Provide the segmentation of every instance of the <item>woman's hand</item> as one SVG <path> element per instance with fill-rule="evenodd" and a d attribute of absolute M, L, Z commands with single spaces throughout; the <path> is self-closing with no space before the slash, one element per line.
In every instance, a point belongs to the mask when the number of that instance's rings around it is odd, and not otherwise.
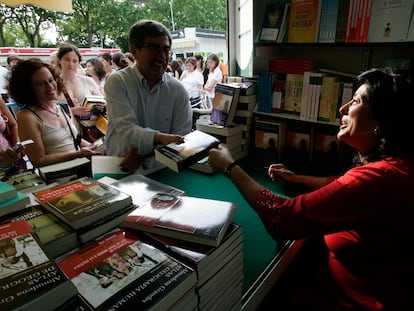
<path fill-rule="evenodd" d="M 102 155 L 104 154 L 103 151 L 99 151 L 93 150 L 93 146 L 89 146 L 87 147 L 83 147 L 79 150 L 77 151 L 79 154 L 78 158 L 79 157 L 84 157 L 91 158 L 91 156 L 96 155 Z"/>
<path fill-rule="evenodd" d="M 19 153 L 14 151 L 14 150 L 10 147 L 3 151 L 0 151 L 0 167 L 8 167 L 12 165 L 20 159 L 20 155 Z"/>
<path fill-rule="evenodd" d="M 88 108 L 79 106 L 75 106 L 77 107 L 71 107 L 71 110 L 73 115 L 82 116 L 89 116 L 90 114 L 90 110 Z"/>
<path fill-rule="evenodd" d="M 296 174 L 290 170 L 282 164 L 273 164 L 269 166 L 268 170 L 268 174 L 270 178 L 274 181 L 282 180 L 288 182 L 295 182 L 297 178 Z"/>

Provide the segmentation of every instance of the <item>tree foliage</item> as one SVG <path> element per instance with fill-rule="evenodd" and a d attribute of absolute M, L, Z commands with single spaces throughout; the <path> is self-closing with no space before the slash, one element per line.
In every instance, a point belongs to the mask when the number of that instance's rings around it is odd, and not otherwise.
<path fill-rule="evenodd" d="M 142 2 L 138 0 L 72 0 L 74 12 L 65 14 L 56 12 L 48 11 L 33 5 L 23 5 L 16 8 L 11 8 L 0 3 L 0 46 L 24 46 L 39 47 L 49 45 L 55 45 L 62 41 L 72 42 L 79 47 L 89 47 L 93 46 L 108 47 L 120 47 L 123 51 L 128 49 L 128 36 L 129 28 L 137 21 L 143 18 L 156 20 L 162 23 L 171 30 L 179 30 L 188 27 L 193 27 L 226 31 L 227 23 L 227 0 L 151 0 Z M 43 27 L 49 27 L 46 25 L 54 25 L 58 33 L 57 42 L 47 42 L 45 34 L 41 31 Z M 173 12 L 171 16 L 171 7 Z"/>

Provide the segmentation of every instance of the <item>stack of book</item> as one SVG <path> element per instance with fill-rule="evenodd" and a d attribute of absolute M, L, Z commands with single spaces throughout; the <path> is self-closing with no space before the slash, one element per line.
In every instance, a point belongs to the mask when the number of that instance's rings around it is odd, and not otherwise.
<path fill-rule="evenodd" d="M 31 193 L 46 188 L 47 186 L 45 182 L 36 172 L 30 170 L 28 171 L 22 172 L 15 175 L 5 177 L 2 181 L 14 187 L 18 191 L 25 193 Z"/>
<path fill-rule="evenodd" d="M 10 185 L 5 182 L 0 181 L 0 217 L 6 216 L 6 215 L 23 210 L 26 206 L 30 204 L 30 199 L 28 195 L 16 190 L 16 188 Z"/>
<path fill-rule="evenodd" d="M 111 232 L 95 241 L 89 245 L 81 248 L 66 256 L 58 259 L 59 266 L 66 274 L 78 291 L 85 304 L 93 310 L 129 310 L 133 309 L 142 310 L 195 310 L 198 303 L 195 288 L 197 280 L 195 271 L 178 260 L 159 249 L 143 241 L 139 235 L 122 229 Z"/>

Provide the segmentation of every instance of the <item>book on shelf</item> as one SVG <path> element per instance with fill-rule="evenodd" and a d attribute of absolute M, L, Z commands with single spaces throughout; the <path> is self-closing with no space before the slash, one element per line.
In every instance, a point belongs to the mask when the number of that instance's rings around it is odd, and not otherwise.
<path fill-rule="evenodd" d="M 245 79 L 247 78 L 239 77 L 228 77 L 226 83 L 223 83 L 232 86 L 239 87 L 240 89 L 240 96 L 248 96 L 257 94 L 257 82 L 246 80 Z"/>
<path fill-rule="evenodd" d="M 155 195 L 143 205 L 137 208 L 126 217 L 124 221 L 124 227 L 162 235 L 193 242 L 212 246 L 216 246 L 220 245 L 225 233 L 233 218 L 237 210 L 237 204 L 225 201 L 194 197 L 184 196 L 179 197 L 166 193 L 159 193 Z"/>
<path fill-rule="evenodd" d="M 337 111 L 340 107 L 338 104 L 339 99 L 340 83 L 340 78 L 333 76 L 324 76 L 322 82 L 320 97 L 320 103 L 317 118 L 318 121 L 331 122 L 335 122 L 336 120 Z"/>
<path fill-rule="evenodd" d="M 311 98 L 310 93 L 311 95 L 310 84 L 310 79 L 312 72 L 310 71 L 305 71 L 303 75 L 302 95 L 301 102 L 301 107 L 299 116 L 301 120 L 306 120 L 309 118 L 308 111 L 309 107 L 311 104 Z"/>
<path fill-rule="evenodd" d="M 253 111 L 256 106 L 257 102 L 257 95 L 255 94 L 251 94 L 253 95 L 242 95 L 239 97 L 239 101 L 237 106 L 237 110 L 244 110 Z"/>
<path fill-rule="evenodd" d="M 240 93 L 240 86 L 238 85 L 222 83 L 218 83 L 215 88 L 215 95 L 214 99 L 211 113 L 210 118 L 211 122 L 218 125 L 227 126 L 232 125 L 234 116 L 236 110 L 239 99 Z"/>
<path fill-rule="evenodd" d="M 1 220 L 1 224 L 23 220 L 25 220 L 32 227 L 34 232 L 38 237 L 40 241 L 44 246 L 48 254 L 49 254 L 55 258 L 77 247 L 79 243 L 76 232 L 58 218 L 38 205 L 30 206 L 20 211 L 8 215 Z"/>
<path fill-rule="evenodd" d="M 372 9 L 372 13 L 370 21 L 368 36 L 368 42 L 403 42 L 407 40 L 407 35 L 413 8 L 414 0 L 403 0 L 389 1 L 373 0 Z"/>
<path fill-rule="evenodd" d="M 259 75 L 258 98 L 258 111 L 261 112 L 265 112 L 269 113 L 272 112 L 273 87 L 273 74 L 270 72 L 260 72 Z"/>
<path fill-rule="evenodd" d="M 84 177 L 73 181 L 37 192 L 33 194 L 37 201 L 50 212 L 70 226 L 77 230 L 83 227 L 91 226 L 95 223 L 99 223 L 100 220 L 118 211 L 126 208 L 132 204 L 131 196 L 120 191 L 114 188 L 88 177 Z"/>
<path fill-rule="evenodd" d="M 315 121 L 317 120 L 320 104 L 320 98 L 323 79 L 323 77 L 327 75 L 326 74 L 321 72 L 311 72 L 310 77 L 308 97 L 308 100 L 310 100 L 310 104 L 308 106 L 307 113 L 308 117 L 307 119 L 311 121 Z"/>
<path fill-rule="evenodd" d="M 30 199 L 28 195 L 24 193 L 17 191 L 17 195 L 12 198 L 7 200 L 0 203 L 0 217 L 2 217 L 18 211 L 20 211 L 26 208 L 26 206 L 30 205 Z"/>
<path fill-rule="evenodd" d="M 285 165 L 291 170 L 297 173 L 302 173 L 306 172 L 309 167 L 309 163 L 311 162 L 311 151 L 313 132 L 313 127 L 308 123 L 297 121 L 298 122 L 291 121 L 286 123 L 286 133 L 285 144 L 283 153 L 283 157 Z"/>
<path fill-rule="evenodd" d="M 179 196 L 185 195 L 185 191 L 169 185 L 162 183 L 151 178 L 140 174 L 133 174 L 116 181 L 110 185 L 123 192 L 129 194 L 132 198 L 133 205 L 140 206 L 144 204 L 153 196 L 157 193 L 161 192 Z"/>
<path fill-rule="evenodd" d="M 339 0 L 330 0 L 328 1 L 322 1 L 321 16 L 320 21 L 319 30 L 318 43 L 335 43 L 335 38 L 337 22 L 339 4 Z"/>
<path fill-rule="evenodd" d="M 349 13 L 350 0 L 339 0 L 338 6 L 338 10 L 337 21 L 335 31 L 335 42 L 345 42 L 347 26 L 347 24 Z"/>
<path fill-rule="evenodd" d="M 219 145 L 220 141 L 213 136 L 204 132 L 196 130 L 184 136 L 182 141 L 168 144 L 158 147 L 154 150 L 155 154 L 155 159 L 162 164 L 168 167 L 177 173 L 190 166 L 198 161 L 208 155 L 209 150 Z"/>
<path fill-rule="evenodd" d="M 303 84 L 304 74 L 287 74 L 286 77 L 285 91 L 285 95 L 283 111 L 299 115 L 301 110 L 302 92 L 303 88 Z"/>
<path fill-rule="evenodd" d="M 46 188 L 47 186 L 45 182 L 36 172 L 32 171 L 24 171 L 24 172 L 9 176 L 3 179 L 3 182 L 12 186 L 18 191 L 25 193 L 30 193 Z"/>
<path fill-rule="evenodd" d="M 340 143 L 336 135 L 337 133 L 337 128 L 321 125 L 319 124 L 315 127 L 314 134 L 312 156 L 312 164 L 315 170 L 320 174 L 324 176 L 333 175 L 339 174 L 338 168 L 340 167 Z"/>
<path fill-rule="evenodd" d="M 17 192 L 16 188 L 11 185 L 10 184 L 3 181 L 0 181 L 0 203 L 7 201 L 17 196 Z"/>
<path fill-rule="evenodd" d="M 262 162 L 265 167 L 273 163 L 276 163 L 280 161 L 282 157 L 282 153 L 284 145 L 285 133 L 285 121 L 276 121 L 269 118 L 265 118 L 260 116 L 256 116 L 255 124 L 254 153 L 255 157 Z"/>
<path fill-rule="evenodd" d="M 58 259 L 58 264 L 75 286 L 83 299 L 94 310 L 113 310 L 117 309 L 128 310 L 134 309 L 145 310 L 168 310 L 184 297 L 195 293 L 196 275 L 195 271 L 156 247 L 142 240 L 140 236 L 125 230 L 117 230 L 70 254 L 64 258 Z"/>
<path fill-rule="evenodd" d="M 75 288 L 58 266 L 55 261 L 47 252 L 30 225 L 25 220 L 12 222 L 0 226 L 0 246 L 1 262 L 2 268 L 0 272 L 0 285 L 2 289 L 2 309 L 6 310 L 48 310 L 52 306 L 59 306 L 64 302 L 75 296 L 77 292 Z"/>
<path fill-rule="evenodd" d="M 82 177 L 91 175 L 91 166 L 90 161 L 87 157 L 82 157 L 62 162 L 41 167 L 38 168 L 39 174 L 48 184 L 53 182 L 64 183 L 68 181 Z"/>
<path fill-rule="evenodd" d="M 310 42 L 317 42 L 318 40 L 322 0 L 292 0 L 291 2 L 289 22 L 288 31 L 288 42 L 292 43 L 295 42 L 301 43 Z"/>
<path fill-rule="evenodd" d="M 287 37 L 288 29 L 290 14 L 291 5 L 290 3 L 286 3 L 285 5 L 282 22 L 277 39 L 277 42 L 280 43 L 287 41 Z"/>
<path fill-rule="evenodd" d="M 267 4 L 265 10 L 262 25 L 259 41 L 276 42 L 279 33 L 282 25 L 283 17 L 285 9 L 285 1 L 274 1 Z"/>

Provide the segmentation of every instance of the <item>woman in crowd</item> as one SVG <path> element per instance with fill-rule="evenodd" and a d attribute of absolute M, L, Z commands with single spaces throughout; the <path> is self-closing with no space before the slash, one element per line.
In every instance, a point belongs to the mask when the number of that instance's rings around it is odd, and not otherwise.
<path fill-rule="evenodd" d="M 14 151 L 13 151 L 12 147 L 20 141 L 18 133 L 18 126 L 16 121 L 3 99 L 0 96 L 0 171 L 4 172 L 9 173 L 15 172 L 14 164 L 20 160 L 20 155 Z"/>
<path fill-rule="evenodd" d="M 204 86 L 204 90 L 206 95 L 206 100 L 211 108 L 214 101 L 215 93 L 215 86 L 222 81 L 223 76 L 219 66 L 220 61 L 217 55 L 213 53 L 208 56 L 207 61 L 208 66 L 209 70 L 209 73 L 207 81 Z"/>
<path fill-rule="evenodd" d="M 111 74 L 115 71 L 113 68 L 113 62 L 112 57 L 110 53 L 104 52 L 105 53 L 100 53 L 97 58 L 101 61 L 104 67 L 105 73 L 106 73 L 105 80 L 107 80 Z"/>
<path fill-rule="evenodd" d="M 112 55 L 113 64 L 112 67 L 115 70 L 120 70 L 124 68 L 128 67 L 128 62 L 127 64 L 126 58 L 124 54 L 120 52 L 119 52 Z"/>
<path fill-rule="evenodd" d="M 135 66 L 136 62 L 135 58 L 131 52 L 126 52 L 125 55 L 125 60 L 128 64 L 128 66 Z"/>
<path fill-rule="evenodd" d="M 182 67 L 180 65 L 178 61 L 174 60 L 171 63 L 171 70 L 172 76 L 179 80 L 181 76 L 183 71 L 182 72 Z"/>
<path fill-rule="evenodd" d="M 204 60 L 202 55 L 198 54 L 197 54 L 193 57 L 195 57 L 197 62 L 196 65 L 196 70 L 202 74 L 204 79 L 203 87 L 206 82 L 207 82 L 209 70 L 208 69 L 205 65 L 204 67 Z"/>
<path fill-rule="evenodd" d="M 309 187 L 310 192 L 288 199 L 280 196 L 263 187 L 245 173 L 243 169 L 234 162 L 228 150 L 223 148 L 210 150 L 209 163 L 217 170 L 227 174 L 262 220 L 269 233 L 276 239 L 297 239 L 323 237 L 327 248 L 326 267 L 330 277 L 328 289 L 335 289 L 336 306 L 332 306 L 331 310 L 412 310 L 412 293 L 410 285 L 414 276 L 414 260 L 411 248 L 414 224 L 414 208 L 411 194 L 414 188 L 414 144 L 411 140 L 414 88 L 411 79 L 401 75 L 395 75 L 379 69 L 372 69 L 359 75 L 355 81 L 353 98 L 340 108 L 340 124 L 337 136 L 342 141 L 356 150 L 359 165 L 352 168 L 341 177 L 317 177 L 298 175 L 284 171 L 285 167 L 281 164 L 272 164 L 268 170 L 269 178 Z M 324 292 L 320 298 L 320 302 L 329 300 L 329 292 Z"/>
<path fill-rule="evenodd" d="M 104 88 L 106 72 L 105 71 L 102 63 L 96 58 L 91 58 L 86 61 L 86 72 L 87 76 L 89 76 L 98 84 L 99 88 L 102 93 L 104 92 Z"/>
<path fill-rule="evenodd" d="M 58 104 L 58 97 L 64 86 L 61 78 L 56 71 L 55 67 L 38 59 L 33 58 L 20 62 L 15 68 L 10 79 L 9 90 L 10 95 L 22 108 L 18 115 L 17 121 L 19 125 L 19 135 L 22 140 L 32 139 L 35 143 L 27 146 L 25 150 L 34 167 L 40 167 L 81 157 L 88 157 L 99 153 L 92 150 L 90 144 L 85 140 L 79 138 L 77 129 L 72 122 L 73 118 L 70 110 L 66 111 L 62 106 Z"/>
<path fill-rule="evenodd" d="M 180 79 L 184 86 L 189 96 L 191 103 L 200 102 L 200 92 L 203 87 L 203 75 L 196 70 L 196 59 L 193 57 L 188 57 L 185 62 L 187 68 L 182 74 Z"/>

